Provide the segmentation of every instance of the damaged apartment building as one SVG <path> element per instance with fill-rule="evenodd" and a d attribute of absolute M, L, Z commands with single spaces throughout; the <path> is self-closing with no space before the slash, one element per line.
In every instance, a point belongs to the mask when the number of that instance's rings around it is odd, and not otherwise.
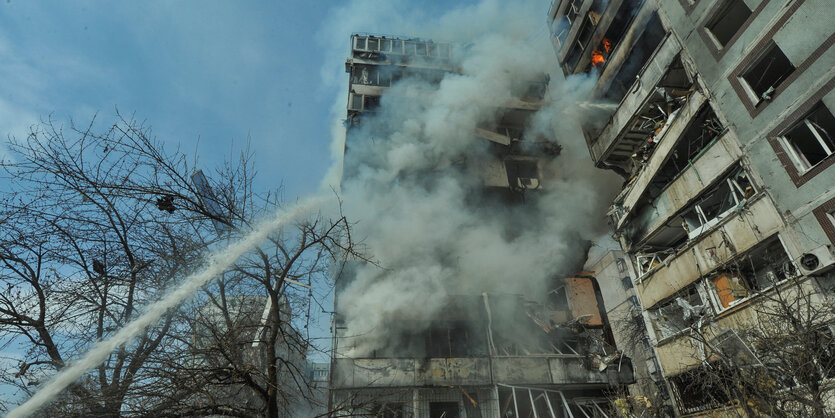
<path fill-rule="evenodd" d="M 631 359 L 620 355 L 611 332 L 596 280 L 587 276 L 553 278 L 550 283 L 551 292 L 541 301 L 530 301 L 517 294 L 457 292 L 448 288 L 445 305 L 434 318 L 387 318 L 401 325 L 391 328 L 387 343 L 367 353 L 350 350 L 365 337 L 347 334 L 343 311 L 342 294 L 352 279 L 350 264 L 337 280 L 335 293 L 334 346 L 330 378 L 330 408 L 338 416 L 365 416 L 395 418 L 602 417 L 614 415 L 607 397 L 610 390 L 633 382 Z M 520 84 L 516 98 L 496 105 L 496 120 L 472 128 L 472 136 L 483 149 L 473 151 L 453 168 L 455 174 L 477 179 L 479 194 L 509 205 L 525 205 L 526 197 L 548 186 L 541 162 L 557 157 L 561 149 L 554 140 L 525 132 L 526 121 L 547 101 L 548 79 L 543 76 Z M 425 88 L 434 89 L 447 73 L 455 73 L 452 45 L 417 39 L 360 34 L 351 36 L 351 54 L 345 63 L 349 78 L 345 178 L 351 178 L 356 166 L 365 164 L 362 153 L 353 148 L 356 133 L 381 107 L 381 97 L 396 82 L 406 77 L 420 77 Z M 387 132 L 374 132 L 384 138 Z"/>
<path fill-rule="evenodd" d="M 614 110 L 584 124 L 584 134 L 592 161 L 599 167 L 616 171 L 625 179 L 622 190 L 613 201 L 609 217 L 634 283 L 600 283 L 631 288 L 636 297 L 623 315 L 646 327 L 646 345 L 657 358 L 648 362 L 649 375 L 657 382 L 657 390 L 680 415 L 701 416 L 722 410 L 727 414 L 743 413 L 745 399 L 735 399 L 705 385 L 703 371 L 717 367 L 692 338 L 692 333 L 711 328 L 713 346 L 731 345 L 746 347 L 734 331 L 757 322 L 758 304 L 790 282 L 800 284 L 805 292 L 818 298 L 830 297 L 833 280 L 835 229 L 835 63 L 832 2 L 805 0 L 554 0 L 548 18 L 552 43 L 564 74 L 594 80 L 593 100 L 612 104 Z M 820 329 L 822 344 L 832 344 L 832 330 Z M 759 367 L 770 371 L 768 358 L 751 360 Z M 775 385 L 775 390 L 792 391 L 792 382 Z M 822 380 L 835 377 L 829 367 L 820 372 Z"/>

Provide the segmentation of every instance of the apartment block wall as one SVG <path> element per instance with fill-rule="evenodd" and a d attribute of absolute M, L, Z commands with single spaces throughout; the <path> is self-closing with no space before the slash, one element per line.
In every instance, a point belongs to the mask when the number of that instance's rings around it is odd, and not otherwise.
<path fill-rule="evenodd" d="M 797 277 L 807 292 L 827 294 L 833 283 L 833 247 L 835 240 L 835 122 L 829 115 L 835 113 L 835 50 L 835 27 L 829 2 L 809 0 L 650 0 L 633 2 L 623 34 L 606 49 L 604 40 L 625 1 L 555 0 L 548 17 L 553 42 L 564 73 L 596 78 L 595 100 L 618 104 L 605 124 L 584 128 L 591 158 L 599 167 L 613 169 L 625 177 L 624 191 L 613 202 L 611 222 L 628 259 L 636 271 L 636 292 L 649 317 L 647 328 L 664 373 L 669 378 L 700 365 L 704 360 L 683 334 L 685 327 L 658 319 L 684 312 L 727 329 L 742 328 L 756 320 L 757 294 L 776 291 L 786 276 Z M 721 273 L 740 260 L 756 260 L 777 284 L 763 282 L 737 298 L 720 293 L 728 287 Z M 726 193 L 733 202 L 712 214 L 708 213 L 709 196 Z M 655 17 L 666 33 L 659 39 L 640 35 Z M 659 109 L 666 114 L 654 125 L 640 129 L 640 118 L 655 118 Z M 698 414 L 703 407 L 686 407 L 679 402 L 679 412 Z M 690 151 L 681 145 L 697 144 L 694 154 L 681 159 L 679 153 Z M 565 12 L 579 10 L 567 31 Z M 598 20 L 592 31 L 578 27 L 589 21 Z M 780 266 L 764 265 L 781 256 Z M 596 54 L 606 60 L 591 65 Z M 672 168 L 676 159 L 684 162 Z"/>

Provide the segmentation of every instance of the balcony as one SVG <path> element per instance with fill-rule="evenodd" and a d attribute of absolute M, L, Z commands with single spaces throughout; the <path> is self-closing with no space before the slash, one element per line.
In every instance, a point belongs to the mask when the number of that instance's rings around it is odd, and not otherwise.
<path fill-rule="evenodd" d="M 605 162 L 617 165 L 624 165 L 639 144 L 646 140 L 646 135 L 630 135 L 630 128 L 636 124 L 636 113 L 647 105 L 652 97 L 656 92 L 656 88 L 669 73 L 668 69 L 677 57 L 681 48 L 675 37 L 667 36 L 638 76 L 638 81 L 633 85 L 607 123 L 598 134 L 592 134 L 590 140 L 590 154 L 597 165 Z M 609 66 L 604 74 L 613 68 Z"/>
<path fill-rule="evenodd" d="M 619 363 L 615 363 L 601 371 L 583 355 L 538 355 L 532 356 L 461 358 L 361 359 L 340 358 L 334 360 L 332 371 L 333 387 L 337 389 L 383 387 L 446 386 L 477 386 L 498 384 L 525 385 L 543 385 L 599 387 L 633 383 L 634 379 L 631 361 L 626 359 Z"/>
<path fill-rule="evenodd" d="M 732 259 L 738 254 L 748 250 L 761 241 L 776 233 L 783 225 L 779 212 L 768 197 L 761 194 L 753 197 L 752 201 L 732 215 L 724 218 L 697 240 L 683 248 L 642 277 L 636 288 L 644 305 L 649 308 L 691 283 Z"/>
<path fill-rule="evenodd" d="M 665 235 L 666 229 L 680 226 L 680 221 L 675 225 L 674 218 L 679 212 L 705 192 L 706 187 L 715 183 L 728 172 L 731 167 L 738 159 L 741 153 L 732 136 L 726 133 L 709 146 L 698 158 L 690 162 L 687 168 L 679 174 L 677 178 L 655 198 L 642 204 L 637 204 L 633 216 L 622 216 L 617 225 L 617 231 L 621 232 L 629 250 L 643 246 L 658 247 L 668 247 L 672 244 L 666 242 Z M 664 227 L 671 224 L 669 228 Z"/>

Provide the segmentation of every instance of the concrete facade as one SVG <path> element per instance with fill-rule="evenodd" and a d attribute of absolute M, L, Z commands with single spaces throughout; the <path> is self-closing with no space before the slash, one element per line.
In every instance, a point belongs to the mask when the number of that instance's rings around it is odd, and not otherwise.
<path fill-rule="evenodd" d="M 647 331 L 672 395 L 669 401 L 677 414 L 738 413 L 735 409 L 687 394 L 683 374 L 709 362 L 688 343 L 687 329 L 704 326 L 734 329 L 757 321 L 755 310 L 761 298 L 793 279 L 811 293 L 827 293 L 831 289 L 835 223 L 835 92 L 835 29 L 830 2 L 809 0 L 555 0 L 548 14 L 552 42 L 564 74 L 595 78 L 594 100 L 615 105 L 606 122 L 583 128 L 591 159 L 600 167 L 614 170 L 624 176 L 625 185 L 611 207 L 611 225 L 635 274 L 635 290 L 647 320 Z M 752 274 L 732 267 L 750 261 Z"/>

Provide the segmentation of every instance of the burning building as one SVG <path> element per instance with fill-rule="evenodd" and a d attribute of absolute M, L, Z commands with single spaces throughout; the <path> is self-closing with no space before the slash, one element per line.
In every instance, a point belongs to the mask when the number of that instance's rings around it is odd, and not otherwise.
<path fill-rule="evenodd" d="M 722 0 L 555 0 L 548 14 L 552 43 L 565 76 L 587 78 L 594 84 L 590 99 L 613 106 L 610 114 L 585 122 L 584 137 L 594 164 L 621 174 L 624 184 L 611 206 L 610 221 L 630 269 L 634 270 L 635 310 L 641 313 L 649 343 L 658 360 L 649 362 L 660 391 L 679 414 L 735 413 L 757 414 L 758 408 L 739 391 L 723 392 L 719 385 L 706 379 L 706 370 L 755 367 L 786 400 L 785 411 L 807 408 L 789 402 L 802 385 L 779 370 L 779 364 L 734 332 L 762 323 L 762 306 L 788 287 L 800 286 L 807 295 L 827 299 L 833 283 L 835 232 L 835 107 L 833 65 L 835 58 L 831 5 L 816 1 Z M 750 362 L 728 361 L 719 368 L 723 340 L 716 334 L 733 335 L 734 345 L 754 357 Z M 820 382 L 832 377 L 832 363 L 823 356 L 812 373 Z M 822 346 L 831 345 L 831 330 L 824 322 L 815 326 Z M 816 400 L 815 411 L 832 413 L 830 400 Z M 698 343 L 693 335 L 709 336 Z"/>
<path fill-rule="evenodd" d="M 612 414 L 606 391 L 633 382 L 632 362 L 617 349 L 595 278 L 571 273 L 581 270 L 588 248 L 584 216 L 596 211 L 595 195 L 572 194 L 565 178 L 583 170 L 570 170 L 555 164 L 563 150 L 544 116 L 548 107 L 549 77 L 522 61 L 484 54 L 479 51 L 516 51 L 500 39 L 486 49 L 477 43 L 457 46 L 418 39 L 359 34 L 351 36 L 351 53 L 345 65 L 349 83 L 342 190 L 347 211 L 364 215 L 362 229 L 375 260 L 350 262 L 336 280 L 333 355 L 330 378 L 331 408 L 339 416 L 409 417 L 436 418 L 606 416 Z"/>

